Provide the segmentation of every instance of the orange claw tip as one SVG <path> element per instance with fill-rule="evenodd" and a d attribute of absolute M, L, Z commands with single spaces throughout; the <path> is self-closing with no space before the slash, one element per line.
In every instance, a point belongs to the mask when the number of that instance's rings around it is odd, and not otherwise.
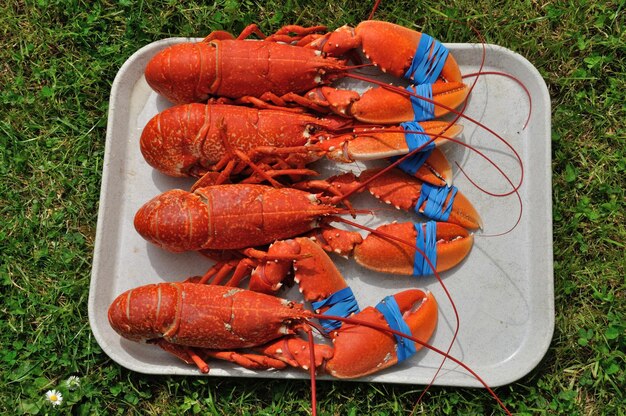
<path fill-rule="evenodd" d="M 461 82 L 437 82 L 432 84 L 433 98 L 436 103 L 444 105 L 443 106 L 435 104 L 434 109 L 434 113 L 435 117 L 439 117 L 449 113 L 450 112 L 446 107 L 455 109 L 460 106 L 466 99 L 469 92 L 469 87 L 465 84 Z"/>
<path fill-rule="evenodd" d="M 414 264 L 416 255 L 420 255 L 415 249 L 417 233 L 412 222 L 383 225 L 377 229 L 381 234 L 372 233 L 360 245 L 355 248 L 354 255 L 357 262 L 368 269 L 391 274 L 414 275 Z M 469 253 L 473 245 L 473 235 L 466 229 L 458 225 L 441 222 L 436 222 L 436 271 L 441 272 L 449 269 L 460 263 Z M 390 239 L 385 235 L 390 235 L 402 239 L 403 243 Z"/>
<path fill-rule="evenodd" d="M 434 296 L 430 291 L 414 290 L 419 293 L 412 293 L 415 291 L 405 291 L 395 294 L 394 297 L 399 307 L 400 311 L 403 311 L 403 318 L 411 330 L 412 335 L 423 342 L 427 342 L 432 335 L 436 327 L 438 316 L 438 305 Z M 423 347 L 420 343 L 415 343 L 416 351 Z"/>
<path fill-rule="evenodd" d="M 437 271 L 440 272 L 448 270 L 457 265 L 468 255 L 473 245 L 474 236 L 466 229 L 458 225 L 444 222 L 438 222 L 437 225 Z"/>
<path fill-rule="evenodd" d="M 460 192 L 458 192 L 455 197 L 450 214 L 450 216 L 447 221 L 461 226 L 470 230 L 482 230 L 483 224 L 481 217 L 468 199 Z"/>
<path fill-rule="evenodd" d="M 425 182 L 438 186 L 451 186 L 453 180 L 452 169 L 450 164 L 443 152 L 436 147 L 422 166 L 418 170 L 415 175 L 419 179 Z"/>

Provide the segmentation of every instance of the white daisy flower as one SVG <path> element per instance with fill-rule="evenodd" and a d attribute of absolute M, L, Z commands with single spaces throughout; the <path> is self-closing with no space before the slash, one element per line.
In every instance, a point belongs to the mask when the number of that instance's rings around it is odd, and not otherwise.
<path fill-rule="evenodd" d="M 72 375 L 67 379 L 65 383 L 69 390 L 74 390 L 80 387 L 80 378 L 77 376 Z"/>
<path fill-rule="evenodd" d="M 47 398 L 53 406 L 57 406 L 61 404 L 63 400 L 62 394 L 59 391 L 55 390 L 50 390 L 46 392 L 46 396 Z"/>

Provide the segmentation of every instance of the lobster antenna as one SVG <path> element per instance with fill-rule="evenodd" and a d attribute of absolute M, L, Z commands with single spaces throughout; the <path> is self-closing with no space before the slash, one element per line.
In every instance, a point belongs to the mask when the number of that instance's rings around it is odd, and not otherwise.
<path fill-rule="evenodd" d="M 513 230 L 520 222 L 523 209 L 521 198 L 518 191 L 523 181 L 524 167 L 522 160 L 514 148 L 504 139 L 496 135 L 504 144 L 510 148 L 517 157 L 520 164 L 521 174 L 519 185 L 517 187 L 513 185 L 507 175 L 502 172 L 498 166 L 494 164 L 495 168 L 502 173 L 506 180 L 510 183 L 520 202 L 520 213 L 516 222 L 511 229 L 506 232 L 505 234 Z M 478 78 L 482 72 L 486 58 L 486 41 L 482 33 L 469 22 L 460 22 L 465 24 L 476 34 L 480 41 L 482 48 L 481 62 L 478 72 L 479 75 L 475 78 L 469 89 L 467 97 L 469 96 L 478 82 Z M 446 358 L 445 355 L 431 381 L 421 393 L 412 410 L 411 415 L 413 415 L 422 398 L 433 384 L 437 376 L 443 367 Z M 449 125 L 450 126 L 458 120 L 462 116 L 466 117 L 464 113 L 467 105 L 467 98 L 466 98 L 460 111 Z M 482 191 L 484 190 L 477 186 L 465 173 L 461 168 L 461 171 L 472 184 Z M 499 403 L 509 415 L 510 414 L 500 401 L 497 396 L 493 393 Z M 449 353 L 452 345 L 450 345 L 446 353 Z M 451 20 L 459 22 L 457 19 Z M 455 164 L 460 168 L 459 164 Z M 527 93 L 530 99 L 530 94 Z M 492 161 L 487 159 L 490 163 Z M 528 90 L 524 87 L 526 91 Z"/>
<path fill-rule="evenodd" d="M 529 101 L 529 110 L 527 118 L 524 125 L 523 124 L 522 130 L 526 129 L 529 123 L 532 113 L 532 97 L 528 89 L 523 82 L 522 82 L 516 77 L 510 74 L 504 72 L 496 71 L 481 71 L 468 74 L 462 75 L 462 78 L 474 77 L 478 77 L 482 75 L 494 75 L 503 76 L 513 80 L 524 90 L 526 94 Z"/>
<path fill-rule="evenodd" d="M 511 232 L 518 226 L 521 221 L 522 216 L 523 212 L 523 202 L 519 193 L 516 189 L 515 191 L 519 204 L 519 213 L 516 221 L 511 228 L 506 231 L 495 234 L 481 234 L 476 236 L 485 237 L 496 237 L 500 236 L 505 235 Z M 490 195 L 498 196 L 500 195 L 494 195 L 479 186 L 468 176 L 460 165 L 456 161 L 455 163 L 459 169 L 463 174 L 475 187 L 484 192 Z M 506 175 L 505 178 L 509 183 L 512 187 L 514 185 Z"/>
<path fill-rule="evenodd" d="M 367 19 L 367 20 L 371 20 L 373 17 L 373 16 L 377 10 L 379 5 L 380 5 L 381 1 L 382 0 L 376 0 L 376 1 Z"/>
<path fill-rule="evenodd" d="M 319 314 L 313 314 L 313 317 L 320 319 L 327 319 L 336 320 L 351 324 L 365 326 L 377 330 L 397 335 L 410 340 L 420 345 L 441 355 L 459 365 L 472 375 L 478 381 L 483 385 L 497 402 L 501 408 L 505 411 L 507 415 L 512 416 L 512 414 L 498 396 L 480 376 L 465 363 L 451 355 L 413 336 L 391 328 L 375 323 L 370 322 L 356 318 L 349 318 L 338 316 Z"/>
<path fill-rule="evenodd" d="M 307 327 L 305 330 L 306 331 L 309 345 L 309 356 L 310 364 L 309 368 L 311 385 L 311 394 L 312 412 L 312 416 L 317 416 L 317 405 L 316 382 L 316 377 L 315 372 L 316 366 L 315 353 L 314 349 L 315 345 L 311 329 Z"/>
<path fill-rule="evenodd" d="M 455 109 L 425 97 L 419 95 L 410 91 L 375 80 L 355 74 L 348 73 L 346 76 L 352 78 L 373 83 L 397 93 L 405 95 L 412 96 L 429 103 L 443 108 L 458 116 L 459 118 L 463 118 L 469 121 L 490 133 L 494 136 L 513 152 L 520 165 L 521 174 L 519 184 L 514 188 L 519 189 L 524 179 L 524 169 L 521 157 L 514 147 L 503 138 L 503 137 L 487 126 L 479 121 Z"/>

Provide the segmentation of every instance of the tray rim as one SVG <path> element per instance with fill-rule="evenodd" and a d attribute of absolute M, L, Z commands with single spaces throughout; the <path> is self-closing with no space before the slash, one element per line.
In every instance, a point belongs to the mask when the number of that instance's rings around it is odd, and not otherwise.
<path fill-rule="evenodd" d="M 129 71 L 145 54 L 157 51 L 172 44 L 188 41 L 197 41 L 203 38 L 171 37 L 153 42 L 144 46 L 131 55 L 124 63 L 116 75 L 112 85 L 109 106 L 104 160 L 94 249 L 93 264 L 91 272 L 88 305 L 88 311 L 90 327 L 99 346 L 116 363 L 126 368 L 143 374 L 158 375 L 190 375 L 203 376 L 197 372 L 190 373 L 186 370 L 178 367 L 167 367 L 169 371 L 149 371 L 140 365 L 129 363 L 119 357 L 114 349 L 109 346 L 100 333 L 95 317 L 94 305 L 96 297 L 97 277 L 102 261 L 99 250 L 102 243 L 105 226 L 104 216 L 108 203 L 105 193 L 113 176 L 106 168 L 111 160 L 114 149 L 110 145 L 114 132 L 114 126 L 119 117 L 126 117 L 115 111 L 122 96 L 119 91 L 126 78 L 132 78 L 136 83 L 142 75 L 135 79 Z M 546 187 L 547 193 L 544 197 L 546 202 L 545 211 L 549 212 L 547 233 L 551 236 L 544 249 L 549 251 L 549 261 L 546 280 L 549 284 L 547 302 L 545 306 L 549 309 L 548 322 L 544 322 L 542 344 L 536 346 L 534 359 L 527 361 L 527 364 L 514 375 L 502 377 L 494 383 L 490 381 L 490 386 L 496 387 L 512 383 L 525 376 L 539 364 L 549 349 L 554 331 L 555 320 L 554 299 L 554 275 L 552 205 L 552 170 L 550 164 L 544 173 L 544 179 L 550 185 Z M 536 78 L 543 93 L 541 97 L 545 108 L 551 109 L 550 95 L 546 84 L 538 70 L 523 56 L 502 46 L 491 44 L 484 44 L 487 51 L 495 50 L 510 56 L 520 64 Z M 246 372 L 233 374 L 209 374 L 215 376 L 288 379 L 307 379 L 307 374 L 293 375 L 289 373 L 273 372 Z M 448 48 L 455 49 L 482 48 L 483 44 L 465 43 L 444 43 Z M 368 377 L 348 381 L 377 382 L 408 384 L 412 381 L 392 380 L 373 380 Z M 458 383 L 434 383 L 442 386 L 475 387 L 480 385 L 471 382 L 467 383 L 462 380 Z M 543 127 L 548 134 L 548 140 L 551 134 L 551 116 L 543 118 Z M 543 149 L 547 156 L 546 160 L 551 163 L 551 140 L 548 141 Z M 329 376 L 321 376 L 319 380 L 336 380 Z M 126 91 L 129 98 L 133 91 Z"/>

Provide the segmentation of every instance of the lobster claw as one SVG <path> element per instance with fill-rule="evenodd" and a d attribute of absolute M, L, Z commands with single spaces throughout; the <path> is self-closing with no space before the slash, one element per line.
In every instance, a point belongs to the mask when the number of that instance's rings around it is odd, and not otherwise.
<path fill-rule="evenodd" d="M 427 223 L 394 223 L 381 226 L 377 229 L 381 236 L 374 233 L 369 235 L 364 239 L 362 244 L 356 246 L 354 250 L 354 258 L 361 265 L 369 269 L 385 273 L 405 275 L 429 275 L 433 274 L 431 263 L 435 268 L 437 272 L 445 271 L 459 264 L 469 253 L 473 245 L 473 235 L 459 225 L 443 222 L 431 221 Z M 414 241 L 415 245 L 404 244 L 391 240 L 386 236 L 400 236 L 403 240 Z M 426 256 L 428 261 L 415 249 L 417 245 Z M 420 247 L 422 240 L 424 244 Z"/>
<path fill-rule="evenodd" d="M 367 184 L 367 189 L 377 198 L 399 209 L 418 212 L 428 217 L 431 212 L 437 213 L 437 206 L 441 210 L 451 204 L 450 211 L 447 218 L 430 217 L 433 219 L 437 219 L 459 225 L 469 230 L 474 230 L 482 228 L 482 219 L 474 207 L 464 194 L 457 190 L 454 194 L 453 188 L 434 188 L 424 184 L 427 180 L 409 175 L 397 169 L 392 169 L 381 175 L 374 177 L 382 169 L 371 169 L 363 172 L 359 178 L 359 182 Z M 436 194 L 437 190 L 444 190 L 445 199 L 440 206 L 435 204 L 433 208 L 428 207 L 429 203 L 428 197 L 431 191 Z M 441 187 L 443 184 L 434 184 Z M 421 202 L 422 193 L 424 195 Z"/>
<path fill-rule="evenodd" d="M 463 125 L 453 124 L 443 121 L 427 121 L 419 123 L 410 123 L 410 125 L 423 130 L 421 134 L 414 134 L 417 130 L 400 128 L 396 126 L 370 131 L 366 128 L 355 129 L 355 135 L 342 135 L 334 138 L 322 139 L 314 146 L 321 151 L 325 152 L 328 159 L 334 160 L 346 163 L 357 161 L 377 160 L 389 157 L 402 156 L 412 151 L 410 139 L 411 134 L 424 138 L 425 142 L 436 136 L 443 135 L 433 140 L 436 146 L 447 142 L 447 138 L 455 139 L 463 130 Z M 428 149 L 424 145 L 424 150 Z"/>
<path fill-rule="evenodd" d="M 408 121 L 421 121 L 433 119 L 448 114 L 450 110 L 461 105 L 467 97 L 469 90 L 466 84 L 459 82 L 438 82 L 420 87 L 411 87 L 400 92 L 384 87 L 378 87 L 370 89 L 361 94 L 351 90 L 343 90 L 331 87 L 318 87 L 308 92 L 305 97 L 315 104 L 326 108 L 339 116 L 350 117 L 365 123 L 390 124 L 396 124 Z M 428 100 L 423 100 L 419 97 L 424 97 Z"/>
<path fill-rule="evenodd" d="M 398 340 L 393 334 L 361 325 L 344 323 L 340 330 L 331 333 L 335 350 L 333 358 L 327 362 L 325 369 L 331 375 L 338 378 L 352 378 L 363 377 L 394 365 L 406 357 L 402 345 L 406 345 L 410 350 L 412 346 L 416 352 L 422 346 L 405 339 Z M 425 342 L 430 338 L 435 329 L 437 321 L 437 303 L 432 293 L 414 289 L 395 294 L 393 298 L 397 304 L 399 313 L 409 329 L 411 335 Z M 369 307 L 354 316 L 355 320 L 370 322 L 385 327 L 393 327 L 386 319 L 384 314 L 377 308 Z"/>
<path fill-rule="evenodd" d="M 278 291 L 283 286 L 283 281 L 291 269 L 291 262 L 277 261 L 269 261 L 260 263 L 253 271 L 250 276 L 249 289 L 254 291 L 268 294 L 272 294 Z M 291 241 L 277 241 L 270 246 L 268 250 L 268 256 L 280 255 L 285 256 L 296 255 L 300 253 L 300 248 Z"/>
<path fill-rule="evenodd" d="M 364 55 L 383 71 L 398 77 L 403 77 L 410 66 L 424 34 L 389 22 L 371 20 L 362 22 L 357 26 L 355 32 L 361 40 L 361 45 Z M 458 64 L 451 54 L 447 54 L 444 64 L 437 78 L 447 81 L 462 82 L 462 77 Z M 435 47 L 431 47 L 430 53 L 431 55 Z"/>
<path fill-rule="evenodd" d="M 465 100 L 469 91 L 467 85 L 461 82 L 436 82 L 427 86 L 431 91 L 412 91 L 418 96 L 424 96 L 434 102 L 430 111 L 420 113 L 416 110 L 412 100 L 408 93 L 403 94 L 381 87 L 373 88 L 365 92 L 359 99 L 352 104 L 350 112 L 357 120 L 368 123 L 375 123 L 394 124 L 414 120 L 420 121 L 438 117 L 448 114 L 450 108 L 455 108 L 461 105 Z M 432 104 L 422 101 L 416 97 L 419 108 Z"/>
<path fill-rule="evenodd" d="M 394 76 L 411 80 L 418 84 L 424 83 L 419 79 L 415 79 L 414 73 L 407 74 L 413 63 L 413 59 L 416 55 L 420 46 L 424 56 L 429 60 L 439 52 L 439 44 L 427 35 L 389 22 L 370 20 L 361 22 L 355 29 L 344 26 L 310 43 L 307 47 L 313 48 L 332 56 L 341 56 L 353 49 L 360 48 L 367 58 L 384 72 L 387 72 Z M 452 55 L 444 52 L 440 55 L 444 62 L 439 62 L 436 66 L 439 71 L 433 73 L 431 64 L 426 66 L 431 77 L 446 82 L 462 82 L 462 77 L 458 64 Z"/>

